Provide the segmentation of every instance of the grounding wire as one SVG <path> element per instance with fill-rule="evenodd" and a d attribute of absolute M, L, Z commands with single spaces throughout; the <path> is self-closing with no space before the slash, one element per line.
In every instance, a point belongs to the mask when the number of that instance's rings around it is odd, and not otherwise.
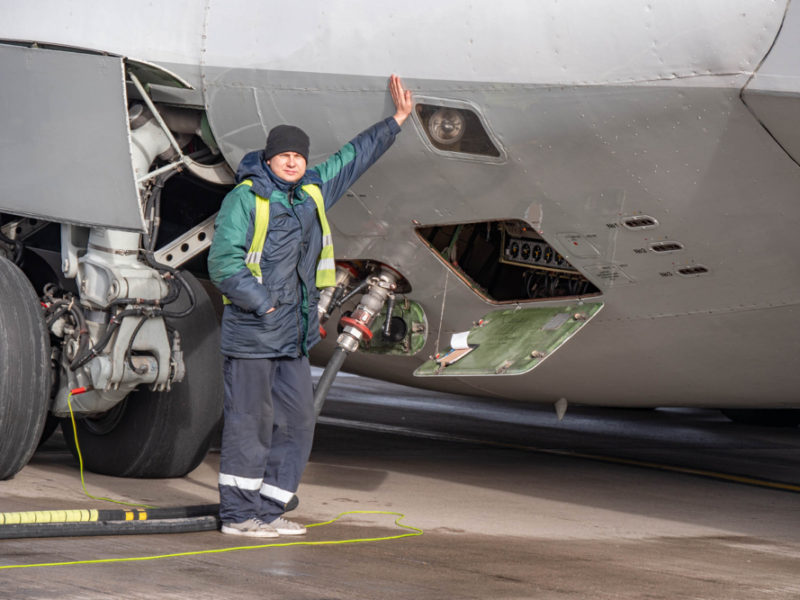
<path fill-rule="evenodd" d="M 149 505 L 133 503 L 102 497 L 95 496 L 89 493 L 86 487 L 84 475 L 84 466 L 77 435 L 77 428 L 71 401 L 73 391 L 70 391 L 67 397 L 75 444 L 76 452 L 78 456 L 81 482 L 84 494 L 90 498 L 96 500 L 105 501 L 122 505 L 146 508 L 157 508 Z"/>
<path fill-rule="evenodd" d="M 400 522 L 406 517 L 400 512 L 369 510 L 353 510 L 343 512 L 332 519 L 324 522 L 309 524 L 306 528 L 320 527 L 332 524 L 345 516 L 356 514 L 389 515 L 397 517 L 393 523 L 398 527 L 408 532 L 385 536 L 357 538 L 341 540 L 298 541 L 200 550 L 167 554 L 133 557 L 110 558 L 70 561 L 16 565 L 0 565 L 0 570 L 65 566 L 87 565 L 117 563 L 150 561 L 162 559 L 186 557 L 271 548 L 281 548 L 303 546 L 329 546 L 375 542 L 395 540 L 423 535 L 423 529 Z"/>

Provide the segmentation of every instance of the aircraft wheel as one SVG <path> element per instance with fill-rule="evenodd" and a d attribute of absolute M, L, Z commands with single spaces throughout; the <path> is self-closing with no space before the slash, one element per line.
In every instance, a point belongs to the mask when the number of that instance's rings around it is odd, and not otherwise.
<path fill-rule="evenodd" d="M 60 419 L 52 415 L 48 414 L 46 418 L 45 425 L 36 448 L 40 448 L 47 442 L 58 427 L 60 423 Z"/>
<path fill-rule="evenodd" d="M 26 465 L 38 445 L 44 426 L 49 404 L 51 372 L 49 335 L 44 322 L 39 300 L 32 286 L 20 269 L 5 257 L 0 257 L 0 352 L 0 481 L 10 478 Z"/>
<path fill-rule="evenodd" d="M 800 409 L 723 409 L 721 412 L 729 419 L 736 423 L 751 425 L 779 427 L 795 427 L 800 425 Z"/>
<path fill-rule="evenodd" d="M 133 392 L 123 401 L 109 411 L 97 417 L 77 420 L 78 439 L 85 467 L 94 472 L 115 476 L 156 478 L 181 477 L 195 468 L 205 457 L 222 412 L 223 385 L 222 380 L 222 360 L 219 348 L 219 328 L 212 302 L 199 282 L 186 272 L 185 277 L 192 287 L 197 303 L 191 314 L 181 319 L 167 319 L 169 325 L 180 332 L 186 370 L 184 380 L 173 385 L 171 391 L 154 393 L 147 388 Z M 62 419 L 62 429 L 73 454 L 77 456 L 70 419 Z M 188 297 L 183 291 L 180 297 L 168 310 L 175 312 L 188 306 Z"/>

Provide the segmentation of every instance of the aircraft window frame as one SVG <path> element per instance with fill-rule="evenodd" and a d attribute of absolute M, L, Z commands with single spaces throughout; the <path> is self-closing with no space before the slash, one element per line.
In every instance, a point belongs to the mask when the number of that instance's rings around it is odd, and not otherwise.
<path fill-rule="evenodd" d="M 444 157 L 463 161 L 493 164 L 505 164 L 508 160 L 507 152 L 500 142 L 498 137 L 493 131 L 478 105 L 469 101 L 414 95 L 414 107 L 411 114 L 411 118 L 418 135 L 428 149 L 436 154 Z M 427 107 L 448 108 L 460 111 L 469 111 L 475 116 L 488 140 L 498 152 L 498 156 L 474 153 L 463 151 L 445 150 L 435 145 L 431 138 L 427 128 L 420 115 L 420 106 Z"/>

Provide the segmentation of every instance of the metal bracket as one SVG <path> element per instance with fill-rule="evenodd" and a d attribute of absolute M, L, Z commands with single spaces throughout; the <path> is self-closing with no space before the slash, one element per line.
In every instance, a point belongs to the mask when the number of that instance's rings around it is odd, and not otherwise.
<path fill-rule="evenodd" d="M 187 162 L 187 158 L 183 153 L 175 138 L 144 87 L 137 77 L 129 70 L 128 75 L 144 101 L 156 120 L 160 128 L 169 140 L 170 144 L 177 154 L 179 158 L 171 163 L 153 171 L 151 171 L 136 180 L 136 184 L 141 184 L 161 174 L 181 167 Z"/>
<path fill-rule="evenodd" d="M 39 231 L 48 225 L 50 221 L 44 221 L 40 219 L 22 218 L 7 223 L 0 228 L 0 232 L 9 239 L 21 241 Z"/>
<path fill-rule="evenodd" d="M 154 257 L 157 262 L 175 268 L 179 267 L 208 248 L 213 240 L 214 229 L 215 214 L 155 252 Z"/>

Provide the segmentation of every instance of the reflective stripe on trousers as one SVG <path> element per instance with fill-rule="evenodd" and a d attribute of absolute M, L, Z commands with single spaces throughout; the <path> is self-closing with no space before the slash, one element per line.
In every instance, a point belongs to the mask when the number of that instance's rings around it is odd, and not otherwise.
<path fill-rule="evenodd" d="M 280 516 L 297 488 L 311 450 L 315 421 L 311 376 L 307 357 L 267 359 L 242 359 L 226 357 L 224 365 L 225 398 L 224 407 L 225 419 L 222 442 L 219 483 L 220 497 L 220 517 L 223 522 L 240 522 L 252 517 L 258 517 L 269 522 Z"/>

